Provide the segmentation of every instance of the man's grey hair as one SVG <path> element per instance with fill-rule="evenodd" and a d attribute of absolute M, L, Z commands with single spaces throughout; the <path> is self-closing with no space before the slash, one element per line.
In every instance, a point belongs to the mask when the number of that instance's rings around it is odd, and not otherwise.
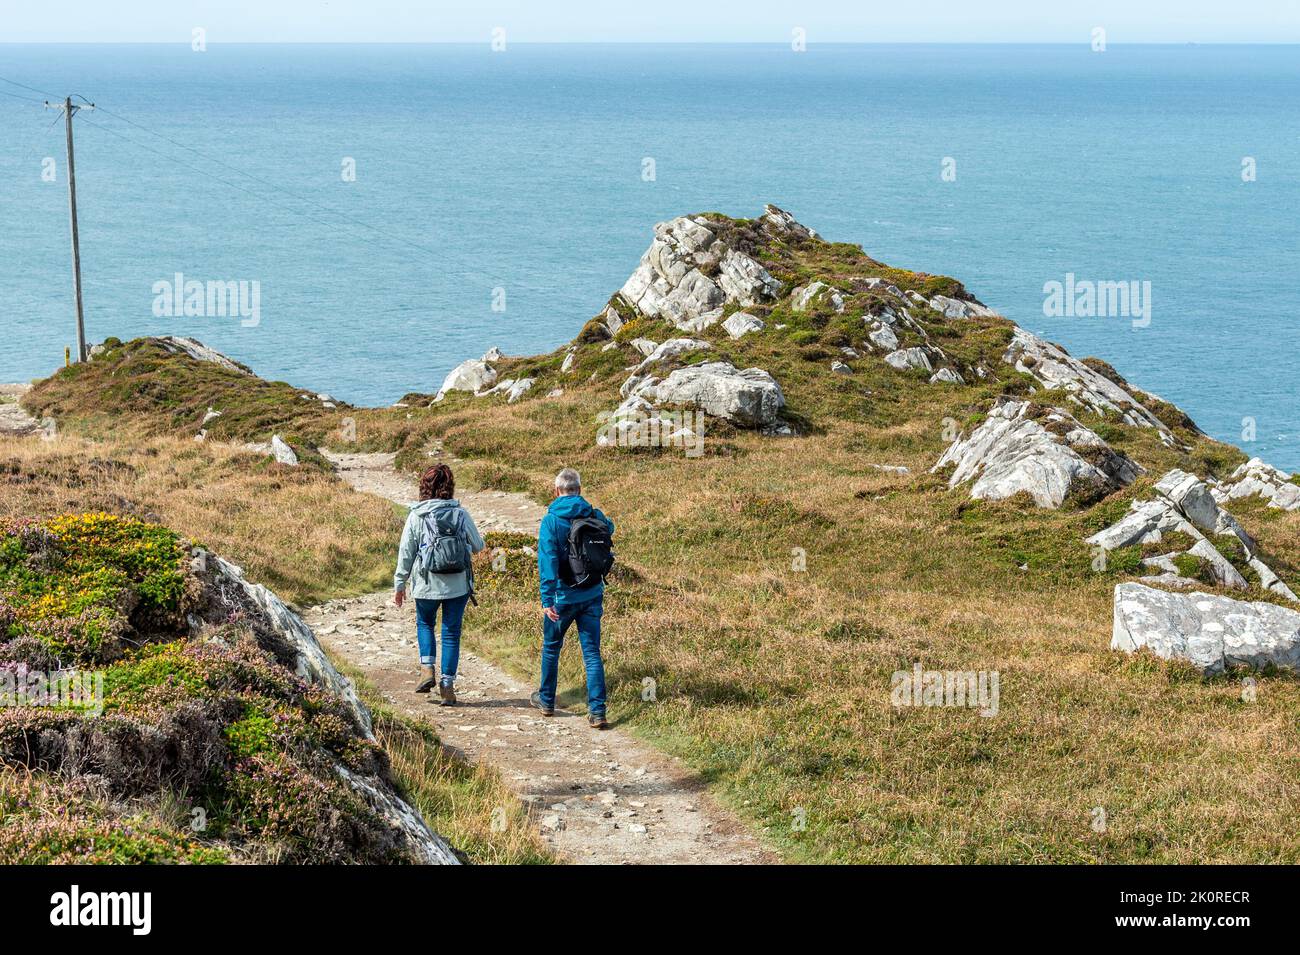
<path fill-rule="evenodd" d="M 579 472 L 572 468 L 565 468 L 557 474 L 555 481 L 555 488 L 563 494 L 574 494 L 579 492 L 581 488 L 581 480 Z"/>

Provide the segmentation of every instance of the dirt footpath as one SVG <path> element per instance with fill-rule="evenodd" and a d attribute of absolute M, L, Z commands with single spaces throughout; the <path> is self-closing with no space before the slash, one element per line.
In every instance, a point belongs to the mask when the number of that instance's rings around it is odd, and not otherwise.
<path fill-rule="evenodd" d="M 774 861 L 744 825 L 709 797 L 702 782 L 678 762 L 617 729 L 598 731 L 588 728 L 584 716 L 557 710 L 554 718 L 543 717 L 527 703 L 532 686 L 522 683 L 486 660 L 462 650 L 456 688 L 460 703 L 453 707 L 437 706 L 437 694 L 419 695 L 412 692 L 420 680 L 413 603 L 398 611 L 388 592 L 322 604 L 303 614 L 325 647 L 364 672 L 397 712 L 430 721 L 449 750 L 492 766 L 532 809 L 531 818 L 554 849 L 570 861 L 596 863 L 748 863 Z M 535 533 L 544 510 L 522 495 L 500 492 L 481 492 L 459 496 L 481 529 Z M 415 489 L 408 478 L 393 471 L 391 454 L 330 455 L 343 478 L 360 490 L 407 504 L 415 499 Z"/>

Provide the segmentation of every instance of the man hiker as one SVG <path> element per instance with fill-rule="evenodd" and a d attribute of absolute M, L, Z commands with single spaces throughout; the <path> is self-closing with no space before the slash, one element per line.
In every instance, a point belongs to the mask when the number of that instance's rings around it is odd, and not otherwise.
<path fill-rule="evenodd" d="M 539 527 L 538 560 L 543 621 L 540 688 L 529 699 L 546 717 L 554 714 L 559 662 L 565 634 L 571 624 L 576 624 L 586 671 L 589 726 L 598 729 L 607 729 L 605 676 L 600 651 L 604 580 L 613 564 L 613 522 L 581 496 L 581 480 L 578 471 L 565 467 L 555 478 L 554 499 Z"/>

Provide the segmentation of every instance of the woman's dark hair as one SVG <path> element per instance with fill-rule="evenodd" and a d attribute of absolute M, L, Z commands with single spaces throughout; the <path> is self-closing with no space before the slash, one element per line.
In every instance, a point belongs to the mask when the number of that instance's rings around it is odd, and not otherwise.
<path fill-rule="evenodd" d="M 419 489 L 421 500 L 436 499 L 450 499 L 454 496 L 455 484 L 453 472 L 447 464 L 439 464 L 428 469 L 421 476 Z"/>

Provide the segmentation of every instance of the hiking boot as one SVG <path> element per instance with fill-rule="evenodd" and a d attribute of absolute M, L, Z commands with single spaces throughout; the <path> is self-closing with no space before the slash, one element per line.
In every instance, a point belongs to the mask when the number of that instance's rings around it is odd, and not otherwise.
<path fill-rule="evenodd" d="M 594 729 L 605 730 L 609 728 L 609 724 L 604 714 L 589 714 L 588 718 L 589 726 Z"/>
<path fill-rule="evenodd" d="M 433 676 L 429 676 L 418 685 L 414 692 L 422 694 L 431 692 L 432 688 L 438 683 L 438 679 Z"/>
<path fill-rule="evenodd" d="M 541 711 L 542 715 L 550 717 L 554 715 L 554 708 L 545 706 L 542 702 L 539 691 L 533 691 L 529 698 L 531 705 Z"/>
<path fill-rule="evenodd" d="M 454 689 L 454 681 L 443 679 L 439 686 L 439 692 L 441 699 L 441 705 L 446 706 L 451 706 L 456 704 L 457 700 Z"/>

